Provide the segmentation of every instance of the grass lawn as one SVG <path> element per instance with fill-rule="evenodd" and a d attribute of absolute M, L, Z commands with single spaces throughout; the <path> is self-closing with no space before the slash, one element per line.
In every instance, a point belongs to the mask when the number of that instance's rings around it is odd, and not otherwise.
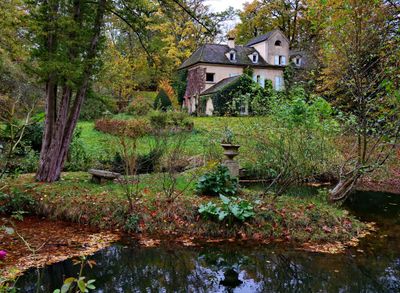
<path fill-rule="evenodd" d="M 249 140 L 247 136 L 248 132 L 251 127 L 256 127 L 257 123 L 263 122 L 264 123 L 269 120 L 265 117 L 193 117 L 194 127 L 193 131 L 184 135 L 183 151 L 185 155 L 189 156 L 204 155 L 208 153 L 216 153 L 222 156 L 222 149 L 219 145 L 225 127 L 232 129 L 235 134 L 238 143 L 242 145 L 241 149 L 241 153 L 248 153 Z M 96 158 L 111 157 L 117 150 L 120 143 L 118 138 L 112 135 L 98 131 L 94 129 L 94 122 L 90 121 L 79 121 L 78 126 L 81 130 L 81 137 L 85 148 L 89 155 Z M 139 138 L 138 145 L 138 149 L 139 153 L 144 154 L 148 153 L 154 143 L 154 139 L 150 136 Z M 133 117 L 125 114 L 124 114 L 115 116 L 118 119 L 128 119 Z M 239 161 L 243 160 L 244 156 L 238 156 Z M 172 143 L 176 140 L 172 139 L 169 143 Z M 177 136 L 172 133 L 171 136 Z"/>

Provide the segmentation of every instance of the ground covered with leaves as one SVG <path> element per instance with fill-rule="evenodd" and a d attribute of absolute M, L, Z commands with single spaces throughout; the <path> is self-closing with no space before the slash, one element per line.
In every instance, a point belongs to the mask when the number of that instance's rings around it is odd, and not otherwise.
<path fill-rule="evenodd" d="M 101 228 L 111 228 L 147 236 L 158 236 L 178 238 L 184 236 L 200 239 L 247 239 L 268 242 L 276 240 L 285 241 L 301 244 L 306 243 L 312 243 L 319 244 L 340 242 L 345 243 L 364 234 L 366 226 L 342 209 L 329 204 L 320 196 L 306 198 L 287 195 L 276 197 L 269 195 L 260 196 L 258 192 L 243 189 L 239 193 L 240 198 L 251 204 L 254 214 L 244 221 L 227 217 L 222 220 L 211 217 L 207 217 L 199 213 L 199 206 L 211 203 L 217 203 L 221 200 L 217 197 L 195 195 L 192 185 L 172 200 L 166 197 L 158 184 L 159 180 L 151 175 L 142 183 L 150 186 L 142 190 L 142 196 L 136 200 L 132 211 L 125 197 L 123 188 L 118 184 L 111 182 L 104 185 L 96 185 L 90 182 L 88 173 L 68 173 L 63 175 L 63 180 L 52 184 L 36 183 L 32 175 L 24 175 L 12 180 L 8 181 L 7 189 L 12 197 L 25 198 L 27 204 L 21 208 L 42 216 L 79 223 Z"/>
<path fill-rule="evenodd" d="M 89 255 L 108 246 L 119 239 L 119 234 L 105 231 L 101 231 L 85 225 L 77 225 L 74 223 L 57 220 L 47 220 L 43 218 L 28 216 L 22 220 L 18 220 L 14 218 L 0 218 L 0 227 L 6 228 L 9 232 L 4 232 L 0 233 L 0 248 L 7 253 L 6 257 L 0 261 L 0 284 L 1 278 L 8 279 L 13 279 L 24 271 L 32 267 L 40 267 L 58 262 L 74 257 L 84 255 Z"/>

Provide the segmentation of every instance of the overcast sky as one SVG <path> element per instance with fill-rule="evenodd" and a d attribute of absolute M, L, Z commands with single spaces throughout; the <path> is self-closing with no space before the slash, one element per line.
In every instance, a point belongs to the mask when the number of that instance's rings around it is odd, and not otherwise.
<path fill-rule="evenodd" d="M 206 0 L 205 3 L 207 5 L 211 8 L 212 11 L 216 12 L 223 11 L 227 9 L 231 6 L 235 9 L 241 9 L 243 8 L 243 4 L 247 2 L 250 2 L 250 0 Z M 236 24 L 240 21 L 238 17 L 237 17 L 233 20 L 225 22 L 224 26 L 223 27 L 223 33 L 218 40 L 215 41 L 220 42 L 226 43 L 225 35 L 228 31 L 234 28 Z"/>
<path fill-rule="evenodd" d="M 225 10 L 230 6 L 234 7 L 236 9 L 241 9 L 243 5 L 245 2 L 249 2 L 251 0 L 233 0 L 229 1 L 225 0 L 207 0 L 206 3 L 208 5 L 215 11 L 221 11 Z"/>

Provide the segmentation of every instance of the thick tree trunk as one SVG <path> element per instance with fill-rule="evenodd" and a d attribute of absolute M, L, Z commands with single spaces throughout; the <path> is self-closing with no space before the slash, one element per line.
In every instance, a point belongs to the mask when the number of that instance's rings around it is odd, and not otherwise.
<path fill-rule="evenodd" d="M 74 130 L 78 120 L 82 104 L 88 88 L 89 82 L 93 72 L 93 59 L 97 56 L 98 45 L 102 28 L 106 2 L 106 0 L 99 1 L 97 13 L 93 28 L 93 35 L 88 48 L 87 60 L 89 61 L 84 69 L 80 86 L 77 89 L 74 101 L 71 101 L 73 95 L 73 91 L 71 87 L 65 85 L 62 90 L 62 97 L 57 109 L 57 93 L 58 89 L 57 85 L 50 77 L 46 86 L 46 111 L 45 130 L 43 138 L 43 143 L 40 156 L 39 167 L 36 176 L 36 180 L 44 182 L 53 182 L 59 180 L 64 163 L 68 153 Z M 77 0 L 75 4 L 79 5 L 81 3 Z"/>

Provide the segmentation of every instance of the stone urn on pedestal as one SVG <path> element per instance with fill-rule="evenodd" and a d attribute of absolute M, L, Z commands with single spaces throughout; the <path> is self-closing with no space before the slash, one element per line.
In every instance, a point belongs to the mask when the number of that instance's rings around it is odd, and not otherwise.
<path fill-rule="evenodd" d="M 223 166 L 224 164 L 229 170 L 232 176 L 237 177 L 239 177 L 239 163 L 235 160 L 234 159 L 239 153 L 239 151 L 240 145 L 234 143 L 234 135 L 232 131 L 228 128 L 226 128 L 224 134 L 224 136 L 221 142 L 221 146 L 223 147 L 224 151 L 225 158 L 223 162 Z"/>

